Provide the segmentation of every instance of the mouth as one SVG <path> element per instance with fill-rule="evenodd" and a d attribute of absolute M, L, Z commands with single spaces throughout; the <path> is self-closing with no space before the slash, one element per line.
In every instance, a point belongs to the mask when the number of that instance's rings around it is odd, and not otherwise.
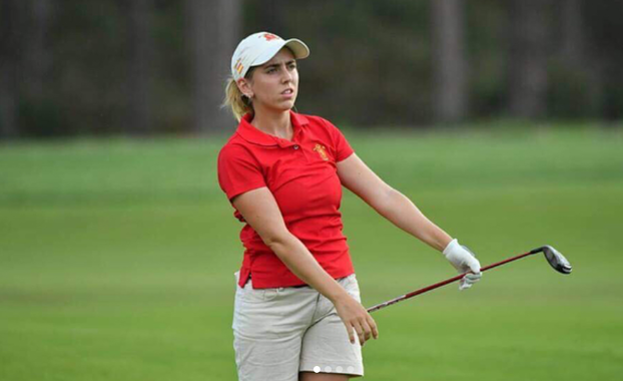
<path fill-rule="evenodd" d="M 291 88 L 289 88 L 281 92 L 281 94 L 286 95 L 290 95 L 294 94 L 294 90 Z"/>

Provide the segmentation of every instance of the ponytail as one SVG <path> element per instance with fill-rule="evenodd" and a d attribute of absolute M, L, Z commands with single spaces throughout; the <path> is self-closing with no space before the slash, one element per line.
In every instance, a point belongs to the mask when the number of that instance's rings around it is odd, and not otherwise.
<path fill-rule="evenodd" d="M 252 104 L 250 100 L 242 94 L 232 76 L 227 81 L 225 91 L 225 98 L 222 107 L 230 107 L 231 111 L 238 122 L 247 113 L 252 113 L 254 112 Z"/>

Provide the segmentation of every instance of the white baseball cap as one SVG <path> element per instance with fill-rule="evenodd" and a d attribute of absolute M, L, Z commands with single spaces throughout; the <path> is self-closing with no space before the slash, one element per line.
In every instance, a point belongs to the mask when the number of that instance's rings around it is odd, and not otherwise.
<path fill-rule="evenodd" d="M 231 66 L 232 64 L 232 74 L 235 81 L 237 81 L 245 76 L 250 67 L 264 64 L 274 57 L 285 45 L 293 52 L 295 59 L 302 59 L 308 57 L 310 53 L 309 49 L 305 43 L 298 39 L 292 39 L 284 40 L 280 37 L 274 34 L 266 32 L 260 32 L 251 35 L 242 40 L 237 47 L 232 57 Z"/>

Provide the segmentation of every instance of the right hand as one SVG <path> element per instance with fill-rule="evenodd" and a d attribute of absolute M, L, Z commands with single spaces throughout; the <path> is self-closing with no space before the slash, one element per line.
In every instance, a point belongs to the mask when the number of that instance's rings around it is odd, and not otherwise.
<path fill-rule="evenodd" d="M 365 341 L 369 340 L 371 336 L 375 339 L 377 339 L 379 334 L 376 323 L 364 307 L 356 300 L 344 291 L 344 295 L 333 303 L 337 313 L 345 325 L 351 344 L 355 344 L 355 331 L 362 346 L 364 345 Z"/>

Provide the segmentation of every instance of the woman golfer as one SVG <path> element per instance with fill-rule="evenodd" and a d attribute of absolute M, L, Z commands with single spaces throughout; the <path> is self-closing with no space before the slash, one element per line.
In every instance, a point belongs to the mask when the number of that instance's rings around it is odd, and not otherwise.
<path fill-rule="evenodd" d="M 271 33 L 261 32 L 249 36 L 240 42 L 232 57 L 232 77 L 226 87 L 226 103 L 240 122 L 237 130 L 220 151 L 218 162 L 218 182 L 235 209 L 234 216 L 244 223 L 240 236 L 245 251 L 241 269 L 236 273 L 237 285 L 233 324 L 235 353 L 239 379 L 243 381 L 345 380 L 364 374 L 361 347 L 366 341 L 379 335 L 376 323 L 360 303 L 359 289 L 342 224 L 340 206 L 343 186 L 357 195 L 393 224 L 443 253 L 460 272 L 473 272 L 463 279 L 460 288 L 468 288 L 480 278 L 480 264 L 474 256 L 423 215 L 408 198 L 385 183 L 357 156 L 341 132 L 330 122 L 318 116 L 303 115 L 293 111 L 299 88 L 297 60 L 309 57 L 309 48 L 299 39 L 285 40 Z"/>

